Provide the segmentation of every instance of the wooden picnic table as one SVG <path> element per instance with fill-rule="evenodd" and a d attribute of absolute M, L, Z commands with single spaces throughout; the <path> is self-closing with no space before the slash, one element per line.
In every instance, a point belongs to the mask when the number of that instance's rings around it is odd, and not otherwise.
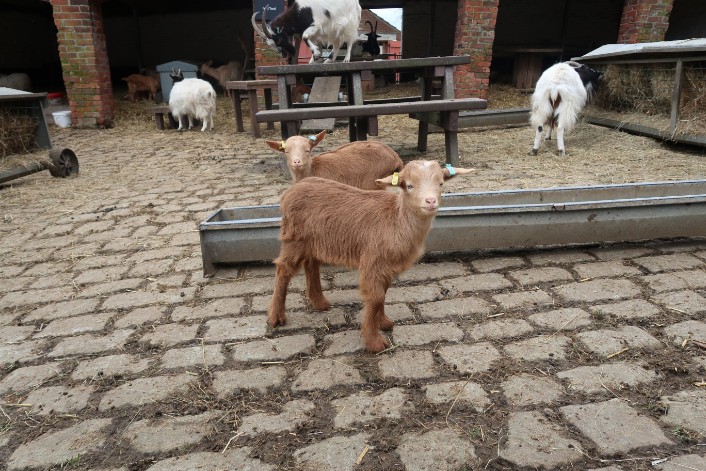
<path fill-rule="evenodd" d="M 297 134 L 299 120 L 322 118 L 349 118 L 349 141 L 365 140 L 368 135 L 378 135 L 377 116 L 389 114 L 414 114 L 414 118 L 419 120 L 417 149 L 426 152 L 429 122 L 442 126 L 445 134 L 446 162 L 457 166 L 459 158 L 457 136 L 459 111 L 484 109 L 487 105 L 486 100 L 474 98 L 455 99 L 453 66 L 470 63 L 470 56 L 448 56 L 441 57 L 365 61 L 344 63 L 267 66 L 257 67 L 259 75 L 276 76 L 279 101 L 279 109 L 259 111 L 256 115 L 257 122 L 281 121 L 282 139 Z M 290 90 L 302 76 L 342 76 L 347 80 L 348 102 L 336 103 L 293 104 Z M 420 96 L 382 100 L 364 100 L 362 81 L 372 79 L 374 73 L 395 73 L 400 72 L 416 72 L 421 79 Z M 433 89 L 432 83 L 436 79 L 440 84 L 438 91 Z"/>
<path fill-rule="evenodd" d="M 259 125 L 255 118 L 258 109 L 257 94 L 257 90 L 263 90 L 266 109 L 272 109 L 272 90 L 276 85 L 276 80 L 247 80 L 243 81 L 226 81 L 226 89 L 229 90 L 235 114 L 237 132 L 244 132 L 242 108 L 241 105 L 241 92 L 247 93 L 250 114 L 251 132 L 254 137 L 261 137 Z M 274 129 L 273 123 L 268 123 L 267 129 Z"/>

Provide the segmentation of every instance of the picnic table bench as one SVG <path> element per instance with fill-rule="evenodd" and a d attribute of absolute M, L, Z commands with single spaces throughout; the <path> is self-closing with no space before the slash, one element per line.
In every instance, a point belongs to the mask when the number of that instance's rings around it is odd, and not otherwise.
<path fill-rule="evenodd" d="M 441 57 L 323 64 L 273 66 L 260 66 L 257 71 L 261 75 L 273 75 L 277 77 L 279 109 L 257 111 L 256 118 L 258 122 L 281 122 L 282 139 L 297 134 L 299 121 L 307 119 L 332 118 L 349 118 L 349 141 L 365 140 L 368 135 L 378 136 L 377 115 L 407 114 L 419 120 L 417 149 L 421 151 L 427 150 L 427 137 L 430 123 L 438 124 L 444 129 L 445 139 L 446 161 L 452 165 L 458 165 L 459 158 L 457 137 L 459 112 L 463 110 L 477 110 L 487 108 L 486 100 L 474 98 L 454 99 L 453 66 L 470 63 L 470 57 L 466 56 Z M 348 103 L 320 103 L 301 105 L 292 103 L 290 87 L 296 84 L 299 76 L 312 75 L 340 75 L 345 77 L 348 90 Z M 421 92 L 419 96 L 398 99 L 364 100 L 362 82 L 371 78 L 374 72 L 393 73 L 401 71 L 417 71 L 421 79 Z M 432 80 L 440 81 L 439 93 L 435 95 Z"/>

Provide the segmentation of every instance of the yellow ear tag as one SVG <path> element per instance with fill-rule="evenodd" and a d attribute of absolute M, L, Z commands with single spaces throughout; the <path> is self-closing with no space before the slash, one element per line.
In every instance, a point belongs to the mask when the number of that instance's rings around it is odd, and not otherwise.
<path fill-rule="evenodd" d="M 286 149 L 286 145 L 285 141 L 281 141 L 280 144 L 280 150 L 284 150 Z"/>
<path fill-rule="evenodd" d="M 399 176 L 397 172 L 394 172 L 392 176 L 391 185 L 396 186 L 398 185 L 398 182 Z"/>

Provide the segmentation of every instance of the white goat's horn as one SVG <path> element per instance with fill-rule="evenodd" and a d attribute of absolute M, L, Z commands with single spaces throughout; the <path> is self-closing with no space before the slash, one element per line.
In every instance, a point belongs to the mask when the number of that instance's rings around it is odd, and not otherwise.
<path fill-rule="evenodd" d="M 269 39 L 265 34 L 262 29 L 258 26 L 255 19 L 257 14 L 257 12 L 255 12 L 252 16 L 251 18 L 251 22 L 255 32 L 263 39 L 265 40 Z M 264 17 L 264 11 L 263 13 L 263 19 Z"/>
<path fill-rule="evenodd" d="M 263 10 L 262 16 L 261 21 L 262 19 L 262 28 L 265 33 L 266 34 L 268 39 L 272 40 L 272 31 L 269 26 L 266 22 L 265 14 L 265 10 Z"/>
<path fill-rule="evenodd" d="M 566 63 L 573 68 L 580 68 L 582 65 L 580 63 L 573 61 L 567 61 Z"/>

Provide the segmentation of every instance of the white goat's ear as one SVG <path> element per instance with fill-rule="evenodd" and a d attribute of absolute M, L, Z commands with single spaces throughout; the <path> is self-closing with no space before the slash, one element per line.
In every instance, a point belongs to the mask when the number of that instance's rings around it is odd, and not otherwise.
<path fill-rule="evenodd" d="M 286 144 L 285 141 L 279 141 L 265 140 L 266 144 L 273 149 L 281 152 L 285 152 L 286 148 Z"/>
<path fill-rule="evenodd" d="M 318 145 L 325 137 L 326 137 L 327 133 L 325 130 L 318 133 L 320 134 L 314 135 L 310 135 L 308 138 L 310 146 L 310 149 L 312 149 Z"/>
<path fill-rule="evenodd" d="M 450 179 L 457 175 L 461 175 L 470 173 L 475 172 L 475 169 L 473 168 L 468 169 L 464 168 L 453 167 L 449 164 L 447 164 L 441 169 L 444 177 L 444 181 Z"/>

